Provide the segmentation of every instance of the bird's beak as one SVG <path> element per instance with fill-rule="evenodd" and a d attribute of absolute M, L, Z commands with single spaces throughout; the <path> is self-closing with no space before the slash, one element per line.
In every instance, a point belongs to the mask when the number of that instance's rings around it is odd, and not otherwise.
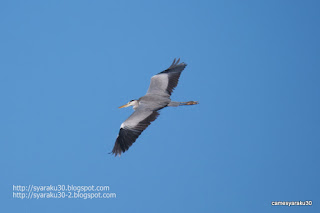
<path fill-rule="evenodd" d="M 130 106 L 128 102 L 127 104 L 121 106 L 118 108 L 124 108 Z"/>

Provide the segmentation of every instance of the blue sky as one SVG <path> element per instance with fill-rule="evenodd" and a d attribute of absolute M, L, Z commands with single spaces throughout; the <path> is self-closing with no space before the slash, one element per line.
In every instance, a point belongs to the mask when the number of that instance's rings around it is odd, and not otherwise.
<path fill-rule="evenodd" d="M 319 212 L 319 197 L 320 85 L 320 18 L 318 1 L 270 1 L 21 1 L 0 1 L 0 85 L 1 103 L 0 108 L 1 148 L 1 212 L 227 212 Z M 175 57 L 188 64 L 171 99 L 179 101 L 195 100 L 201 103 L 196 106 L 163 109 L 160 116 L 140 137 L 128 152 L 116 158 L 108 154 L 112 149 L 121 124 L 134 110 L 116 108 L 145 94 L 151 76 L 167 68 Z M 13 198 L 12 185 L 107 185 L 118 197 L 114 199 L 58 199 L 22 200 Z M 271 206 L 271 201 L 302 201 L 313 200 L 313 207 L 291 207 Z"/>

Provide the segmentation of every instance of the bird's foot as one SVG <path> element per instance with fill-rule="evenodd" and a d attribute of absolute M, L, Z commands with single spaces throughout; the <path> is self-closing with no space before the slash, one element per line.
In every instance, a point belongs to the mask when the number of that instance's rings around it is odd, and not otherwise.
<path fill-rule="evenodd" d="M 195 105 L 199 103 L 196 101 L 190 101 L 185 103 L 187 104 L 185 105 Z"/>

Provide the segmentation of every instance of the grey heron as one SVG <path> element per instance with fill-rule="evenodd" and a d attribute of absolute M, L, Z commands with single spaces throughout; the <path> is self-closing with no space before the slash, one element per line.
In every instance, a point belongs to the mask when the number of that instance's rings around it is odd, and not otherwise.
<path fill-rule="evenodd" d="M 121 124 L 119 133 L 114 146 L 112 152 L 115 156 L 120 155 L 129 149 L 129 148 L 136 140 L 143 131 L 157 118 L 159 114 L 159 110 L 169 106 L 175 107 L 185 105 L 194 105 L 199 103 L 196 101 L 181 102 L 171 101 L 170 97 L 175 87 L 177 86 L 179 78 L 186 65 L 185 63 L 179 63 L 180 59 L 174 60 L 170 67 L 163 71 L 153 76 L 151 79 L 150 85 L 147 92 L 145 96 L 142 97 L 137 100 L 132 100 L 128 102 L 128 103 L 118 108 L 122 108 L 132 106 L 135 111 L 131 115 L 130 117 Z"/>

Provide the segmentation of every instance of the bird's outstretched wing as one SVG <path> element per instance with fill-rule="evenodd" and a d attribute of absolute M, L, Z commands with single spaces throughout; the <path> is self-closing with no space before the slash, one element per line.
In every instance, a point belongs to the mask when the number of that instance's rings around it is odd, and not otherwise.
<path fill-rule="evenodd" d="M 115 156 L 119 155 L 119 156 L 124 152 L 128 150 L 130 146 L 134 143 L 139 136 L 150 124 L 153 121 L 158 117 L 159 113 L 160 112 L 143 109 L 137 109 L 130 117 L 121 124 L 120 130 L 113 149 L 112 152 Z"/>
<path fill-rule="evenodd" d="M 151 80 L 149 88 L 147 92 L 147 94 L 155 94 L 165 96 L 170 96 L 175 87 L 177 86 L 180 75 L 182 71 L 183 71 L 187 64 L 183 63 L 179 63 L 180 59 L 176 60 L 175 58 L 174 60 L 170 67 L 167 69 L 155 75 L 151 78 Z"/>

